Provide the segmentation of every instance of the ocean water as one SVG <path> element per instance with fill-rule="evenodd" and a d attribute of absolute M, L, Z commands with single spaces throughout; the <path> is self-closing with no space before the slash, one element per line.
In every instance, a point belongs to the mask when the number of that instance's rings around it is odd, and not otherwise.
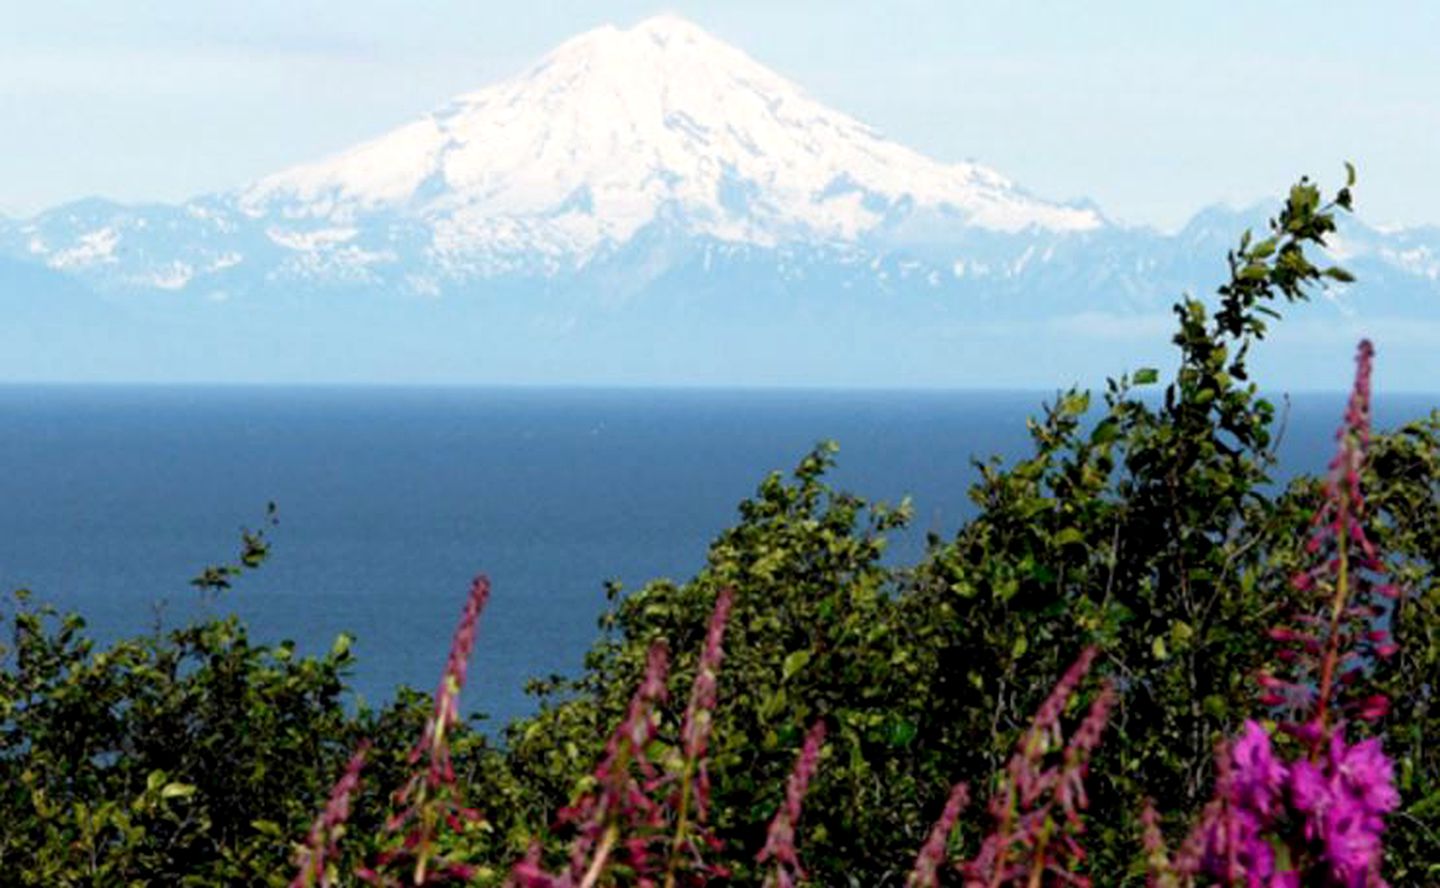
<path fill-rule="evenodd" d="M 595 634 L 607 578 L 635 587 L 655 577 L 688 578 L 703 565 L 708 543 L 737 517 L 735 508 L 771 470 L 788 470 L 822 438 L 842 446 L 833 483 L 875 500 L 915 499 L 914 527 L 893 539 L 891 557 L 900 562 L 920 555 L 926 531 L 951 535 L 970 512 L 971 457 L 1027 453 L 1026 416 L 1037 413 L 1045 393 L 333 388 L 79 387 L 12 386 L 0 390 L 0 588 L 31 588 L 38 599 L 81 612 L 102 639 L 176 624 L 199 612 L 238 612 L 261 640 L 295 639 L 302 651 L 323 651 L 341 630 L 357 636 L 354 686 L 366 700 L 380 703 L 401 683 L 428 690 L 436 681 L 469 580 L 479 571 L 491 575 L 495 591 L 484 618 L 466 703 L 502 720 L 532 707 L 520 690 L 527 677 L 574 671 Z M 1310 395 L 1294 398 L 1280 455 L 1285 472 L 1320 469 L 1330 454 L 1343 396 Z M 241 526 L 260 527 L 269 500 L 280 507 L 271 561 L 208 604 L 187 583 L 201 567 L 235 557 Z M 1440 399 L 1410 396 L 1377 401 L 1377 422 L 1383 426 L 1421 415 Z"/>

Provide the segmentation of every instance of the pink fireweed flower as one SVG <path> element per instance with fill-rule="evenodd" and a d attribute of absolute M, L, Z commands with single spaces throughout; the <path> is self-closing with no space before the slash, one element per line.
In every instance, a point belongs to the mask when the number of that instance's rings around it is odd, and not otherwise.
<path fill-rule="evenodd" d="M 702 848 L 715 849 L 720 842 L 702 828 L 708 816 L 711 788 L 706 756 L 718 691 L 718 674 L 723 658 L 723 641 L 734 597 L 733 589 L 725 586 L 718 594 L 697 668 L 681 730 L 682 764 L 669 800 L 670 805 L 676 813 L 676 823 L 665 878 L 666 888 L 673 888 L 685 858 L 691 860 L 697 876 L 703 878 L 706 874 L 721 876 L 726 874 L 719 868 L 707 866 L 703 863 Z M 692 805 L 694 810 L 694 823 L 690 819 Z"/>
<path fill-rule="evenodd" d="M 1208 875 L 1223 879 L 1225 885 L 1235 885 L 1245 874 L 1245 864 L 1249 863 L 1259 873 L 1269 874 L 1273 869 L 1273 854 L 1267 858 L 1265 848 L 1254 847 L 1260 836 L 1261 824 L 1237 804 L 1235 762 L 1232 744 L 1222 740 L 1217 743 L 1215 752 L 1216 776 L 1214 798 L 1205 807 L 1190 836 L 1182 847 L 1178 862 L 1180 871 L 1192 878 L 1199 875 Z"/>
<path fill-rule="evenodd" d="M 444 779 L 453 779 L 448 746 L 445 741 L 445 732 L 457 723 L 459 697 L 464 684 L 478 629 L 478 621 L 491 593 L 488 577 L 478 576 L 473 582 L 453 638 L 445 669 L 435 695 L 434 713 L 426 725 L 421 740 L 411 752 L 410 763 L 416 765 L 427 753 L 431 758 L 432 765 Z"/>
<path fill-rule="evenodd" d="M 791 888 L 806 876 L 800 863 L 795 843 L 795 831 L 810 782 L 817 768 L 826 731 L 824 721 L 814 723 L 809 731 L 787 782 L 785 798 L 769 826 L 765 845 L 756 857 L 758 863 L 773 862 L 774 869 L 765 877 L 764 884 L 770 888 Z"/>
<path fill-rule="evenodd" d="M 1327 755 L 1319 762 L 1301 761 L 1294 765 L 1290 790 L 1294 808 L 1304 816 L 1306 837 L 1318 846 L 1319 853 L 1334 884 L 1364 888 L 1383 883 L 1379 881 L 1383 854 L 1384 815 L 1398 807 L 1399 797 L 1394 787 L 1393 764 L 1381 749 L 1378 739 L 1371 738 L 1349 746 L 1338 729 L 1332 736 Z"/>
<path fill-rule="evenodd" d="M 705 646 L 701 655 L 681 730 L 682 753 L 687 766 L 687 778 L 692 767 L 695 781 L 694 798 L 697 820 L 703 821 L 707 815 L 709 800 L 709 783 L 706 754 L 717 699 L 718 673 L 723 657 L 723 640 L 734 596 L 733 590 L 727 586 L 719 592 L 709 626 Z"/>
<path fill-rule="evenodd" d="M 1204 874 L 1207 868 L 1215 863 L 1210 840 L 1214 826 L 1222 815 L 1224 802 L 1217 783 L 1216 792 L 1210 801 L 1206 803 L 1194 825 L 1179 849 L 1174 860 L 1174 868 L 1177 873 L 1185 878 L 1185 885 L 1193 884 L 1195 877 Z"/>
<path fill-rule="evenodd" d="M 1058 743 L 1060 736 L 1060 720 L 1068 703 L 1089 671 L 1098 655 L 1098 648 L 1091 646 L 1083 650 L 1081 654 L 1062 676 L 1035 714 L 1029 733 L 1030 741 L 1042 742 L 1042 738 L 1049 738 Z"/>
<path fill-rule="evenodd" d="M 1142 839 L 1147 869 L 1147 888 L 1175 888 L 1179 885 L 1175 864 L 1172 860 L 1165 839 L 1162 827 L 1160 813 L 1156 810 L 1153 800 L 1146 798 L 1141 815 L 1141 821 L 1143 829 Z"/>
<path fill-rule="evenodd" d="M 1201 827 L 1203 838 L 1203 864 L 1197 870 L 1232 881 L 1244 878 L 1247 885 L 1284 884 L 1291 874 L 1278 870 L 1275 850 L 1267 833 L 1281 812 L 1286 783 L 1291 771 L 1274 754 L 1270 736 L 1260 723 L 1247 721 L 1240 738 L 1231 744 L 1221 744 L 1217 751 L 1217 806 L 1208 810 Z"/>
<path fill-rule="evenodd" d="M 1274 754 L 1269 733 L 1256 721 L 1247 719 L 1240 738 L 1234 742 L 1232 749 L 1232 801 L 1262 817 L 1269 818 L 1276 812 L 1281 801 L 1289 770 Z"/>
<path fill-rule="evenodd" d="M 961 812 L 969 800 L 968 785 L 962 782 L 954 785 L 940 816 L 933 826 L 925 843 L 921 849 L 906 882 L 906 888 L 937 888 L 940 870 L 947 862 L 947 844 Z"/>
<path fill-rule="evenodd" d="M 1029 729 L 1022 736 L 1006 768 L 1001 788 L 990 800 L 989 811 L 996 825 L 973 859 L 960 865 L 966 885 L 993 888 L 1018 880 L 1035 884 L 1046 876 L 1071 884 L 1088 885 L 1090 880 L 1073 872 L 1085 856 L 1077 838 L 1084 832 L 1078 812 L 1086 806 L 1084 783 L 1089 761 L 1116 701 L 1116 691 L 1107 681 L 1067 744 L 1064 740 L 1061 722 L 1065 709 L 1099 654 L 1096 648 L 1086 648 L 1060 680 L 1037 711 Z M 1060 762 L 1047 765 L 1047 757 L 1059 750 Z"/>
<path fill-rule="evenodd" d="M 1289 626 L 1271 627 L 1268 637 L 1284 646 L 1277 651 L 1279 667 L 1260 673 L 1261 703 L 1291 710 L 1278 727 L 1298 740 L 1304 753 L 1289 763 L 1277 757 L 1269 731 L 1256 721 L 1247 721 L 1240 737 L 1218 755 L 1215 793 L 1181 854 L 1178 869 L 1188 877 L 1208 876 L 1252 886 L 1311 884 L 1363 888 L 1382 886 L 1384 816 L 1398 806 L 1392 763 L 1374 737 L 1349 746 L 1343 716 L 1372 721 L 1388 713 L 1389 698 L 1366 690 L 1365 681 L 1374 665 L 1397 650 L 1385 622 L 1398 591 L 1386 580 L 1380 554 L 1365 533 L 1366 507 L 1361 486 L 1365 450 L 1370 438 L 1370 377 L 1373 348 L 1360 343 L 1355 384 L 1338 437 L 1339 443 L 1306 546 L 1316 565 L 1294 577 L 1293 587 L 1315 601 L 1315 611 L 1292 614 Z"/>
<path fill-rule="evenodd" d="M 515 864 L 506 883 L 509 888 L 573 888 L 573 882 L 569 881 L 568 874 L 556 876 L 545 871 L 542 865 L 542 846 L 537 842 L 532 842 L 523 858 Z"/>
<path fill-rule="evenodd" d="M 399 844 L 379 854 L 375 867 L 361 870 L 356 875 L 373 884 L 400 884 L 386 873 L 393 868 L 412 869 L 406 883 L 417 885 L 470 879 L 475 868 L 463 863 L 436 858 L 434 845 L 442 826 L 458 832 L 467 824 L 483 819 L 477 810 L 464 806 L 452 765 L 447 732 L 459 722 L 459 702 L 478 629 L 478 621 L 491 593 L 489 579 L 482 575 L 472 581 L 435 696 L 434 708 L 423 729 L 420 739 L 408 757 L 414 770 L 408 782 L 393 797 L 398 810 L 385 824 L 386 834 L 401 835 Z"/>
<path fill-rule="evenodd" d="M 1084 831 L 1079 812 L 1089 804 L 1084 787 L 1084 780 L 1088 773 L 1090 759 L 1098 745 L 1118 697 L 1113 685 L 1107 681 L 1102 684 L 1100 693 L 1096 695 L 1086 716 L 1072 735 L 1066 747 L 1056 796 L 1062 809 L 1077 832 Z"/>
<path fill-rule="evenodd" d="M 346 823 L 350 815 L 354 797 L 359 791 L 362 772 L 370 745 L 368 741 L 362 741 L 347 765 L 341 777 L 334 786 L 326 806 L 310 829 L 305 845 L 297 851 L 295 862 L 298 870 L 289 888 L 329 888 L 333 883 L 333 863 L 338 856 L 338 844 L 344 833 Z"/>
<path fill-rule="evenodd" d="M 1277 778 L 1277 767 L 1284 767 L 1274 759 L 1268 735 L 1257 734 L 1247 722 L 1247 731 L 1235 745 L 1222 740 L 1216 746 L 1216 790 L 1176 857 L 1172 871 L 1176 879 L 1158 881 L 1162 885 L 1195 885 L 1200 877 L 1210 876 L 1226 886 L 1243 885 L 1247 888 L 1300 888 L 1299 873 L 1280 869 L 1268 830 L 1273 826 L 1272 818 L 1258 813 L 1253 803 L 1274 805 L 1273 792 Z"/>
<path fill-rule="evenodd" d="M 709 780 L 704 761 L 717 698 L 717 678 L 723 655 L 724 634 L 733 602 L 733 591 L 727 588 L 718 593 L 681 730 L 679 756 L 666 756 L 664 772 L 650 759 L 650 748 L 659 737 L 660 705 L 667 699 L 668 651 L 663 643 L 654 644 L 648 652 L 644 675 L 594 772 L 594 789 L 560 812 L 557 826 L 575 828 L 568 870 L 555 875 L 544 871 L 538 844 L 511 870 L 509 884 L 523 888 L 587 888 L 619 873 L 626 884 L 652 886 L 663 863 L 665 884 L 705 884 L 728 875 L 723 868 L 706 864 L 701 857 L 702 848 L 712 850 L 720 845 L 703 827 L 709 807 Z M 666 829 L 673 814 L 675 824 L 665 857 L 656 852 L 666 847 Z M 654 795 L 657 790 L 670 787 L 663 799 Z"/>
<path fill-rule="evenodd" d="M 1318 597 L 1323 613 L 1295 615 L 1293 627 L 1272 627 L 1270 637 L 1284 646 L 1277 656 L 1285 671 L 1269 671 L 1261 677 L 1263 703 L 1290 709 L 1298 715 L 1286 727 L 1309 745 L 1312 759 L 1320 754 L 1334 716 L 1342 714 L 1361 720 L 1377 720 L 1389 710 L 1377 695 L 1360 695 L 1357 688 L 1369 667 L 1397 652 L 1389 631 L 1382 624 L 1399 590 L 1385 578 L 1385 566 L 1366 532 L 1367 510 L 1361 483 L 1365 454 L 1371 435 L 1371 371 L 1374 351 L 1368 340 L 1359 343 L 1355 382 L 1337 438 L 1339 443 L 1324 486 L 1324 500 L 1314 515 L 1306 549 L 1315 559 L 1315 565 L 1298 573 L 1291 582 L 1297 591 Z"/>
<path fill-rule="evenodd" d="M 593 775 L 598 789 L 560 812 L 560 823 L 577 826 L 568 874 L 555 884 L 593 886 L 609 867 L 626 866 L 638 880 L 646 881 L 655 868 L 651 853 L 665 822 L 662 806 L 650 797 L 647 787 L 655 782 L 658 772 L 647 756 L 647 748 L 657 736 L 657 706 L 667 698 L 668 650 L 659 642 L 649 649 L 644 677 L 629 703 L 624 719 L 607 742 L 606 751 Z"/>

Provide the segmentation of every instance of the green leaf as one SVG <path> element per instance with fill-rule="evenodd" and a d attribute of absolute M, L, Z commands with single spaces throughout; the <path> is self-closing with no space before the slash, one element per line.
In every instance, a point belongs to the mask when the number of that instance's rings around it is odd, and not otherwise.
<path fill-rule="evenodd" d="M 787 701 L 787 696 L 783 688 L 779 688 L 772 694 L 762 699 L 758 709 L 758 713 L 762 720 L 768 721 L 776 716 L 785 708 Z"/>
<path fill-rule="evenodd" d="M 1085 538 L 1083 532 L 1077 528 L 1073 527 L 1067 527 L 1054 534 L 1053 541 L 1056 546 L 1062 546 L 1083 543 Z"/>
<path fill-rule="evenodd" d="M 1136 371 L 1133 377 L 1133 381 L 1135 385 L 1148 385 L 1156 383 L 1159 377 L 1157 369 L 1149 367 L 1145 367 Z"/>
<path fill-rule="evenodd" d="M 1182 620 L 1175 620 L 1171 626 L 1171 636 L 1177 645 L 1182 645 L 1188 642 L 1194 636 L 1194 630 L 1188 623 Z"/>
<path fill-rule="evenodd" d="M 269 837 L 278 839 L 284 837 L 284 832 L 280 826 L 275 822 L 267 820 L 255 820 L 250 823 L 251 827 L 261 834 Z"/>
<path fill-rule="evenodd" d="M 782 679 L 787 680 L 810 663 L 811 655 L 809 650 L 797 650 L 786 656 L 782 666 Z"/>
<path fill-rule="evenodd" d="M 1059 412 L 1066 415 L 1081 415 L 1089 408 L 1090 397 L 1088 392 L 1072 392 L 1064 396 L 1060 403 Z"/>
<path fill-rule="evenodd" d="M 180 797 L 187 797 L 191 795 L 195 792 L 195 786 L 176 782 L 166 784 L 162 789 L 160 793 L 162 798 L 168 799 Z"/>
<path fill-rule="evenodd" d="M 918 728 L 912 720 L 900 719 L 889 723 L 887 740 L 889 745 L 893 747 L 901 747 L 906 746 L 918 735 Z"/>
<path fill-rule="evenodd" d="M 1099 446 L 1110 443 L 1118 438 L 1120 434 L 1119 423 L 1114 417 L 1108 417 L 1098 424 L 1092 432 L 1090 438 L 1092 445 Z"/>

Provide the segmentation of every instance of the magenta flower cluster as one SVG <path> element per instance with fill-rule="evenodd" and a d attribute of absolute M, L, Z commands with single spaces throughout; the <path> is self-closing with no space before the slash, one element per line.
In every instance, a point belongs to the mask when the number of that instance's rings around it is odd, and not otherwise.
<path fill-rule="evenodd" d="M 1324 862 L 1337 882 L 1354 886 L 1378 884 L 1383 852 L 1384 816 L 1399 806 L 1399 796 L 1394 786 L 1393 763 L 1383 752 L 1378 738 L 1372 738 L 1348 745 L 1338 730 L 1333 734 L 1327 754 L 1318 764 L 1303 759 L 1293 765 L 1290 772 L 1290 789 L 1294 806 L 1305 818 L 1306 838 L 1320 846 Z"/>
<path fill-rule="evenodd" d="M 1382 752 L 1378 738 L 1348 744 L 1340 730 L 1333 733 L 1325 754 L 1315 761 L 1305 758 L 1288 764 L 1275 753 L 1269 731 L 1253 720 L 1247 722 L 1241 736 L 1222 753 L 1217 801 L 1211 803 L 1175 869 L 1186 877 L 1207 876 L 1223 879 L 1225 883 L 1284 888 L 1306 884 L 1369 888 L 1381 887 L 1384 817 L 1399 805 L 1391 761 Z"/>

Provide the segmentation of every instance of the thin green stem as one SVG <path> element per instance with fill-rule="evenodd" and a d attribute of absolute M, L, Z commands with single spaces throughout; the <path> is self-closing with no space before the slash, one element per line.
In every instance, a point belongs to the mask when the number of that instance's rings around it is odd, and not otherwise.
<path fill-rule="evenodd" d="M 1328 738 L 1329 699 L 1333 688 L 1335 671 L 1339 657 L 1340 626 L 1348 602 L 1349 584 L 1348 547 L 1350 528 L 1350 515 L 1347 501 L 1342 497 L 1339 504 L 1339 513 L 1337 517 L 1337 572 L 1334 592 L 1331 601 L 1331 609 L 1325 655 L 1320 676 L 1315 721 L 1320 730 L 1319 736 L 1311 739 L 1311 761 L 1318 758 Z"/>
<path fill-rule="evenodd" d="M 692 780 L 696 763 L 692 757 L 687 756 L 683 768 L 681 793 L 675 833 L 672 840 L 664 883 L 665 888 L 675 888 L 679 859 L 684 846 L 686 832 L 689 825 L 689 811 L 692 793 Z"/>
<path fill-rule="evenodd" d="M 618 827 L 612 824 L 606 830 L 590 864 L 580 883 L 579 888 L 594 888 L 603 872 L 609 856 L 618 838 Z"/>

